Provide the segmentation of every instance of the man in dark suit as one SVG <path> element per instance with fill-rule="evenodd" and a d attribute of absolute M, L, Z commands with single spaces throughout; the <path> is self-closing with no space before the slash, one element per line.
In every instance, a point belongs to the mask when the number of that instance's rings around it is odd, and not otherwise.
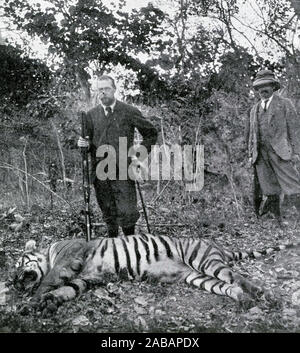
<path fill-rule="evenodd" d="M 91 178 L 95 188 L 96 198 L 103 215 L 103 218 L 107 225 L 109 238 L 118 236 L 118 230 L 121 225 L 124 235 L 134 234 L 135 230 L 135 225 L 139 217 L 139 213 L 137 209 L 137 202 L 135 185 L 135 181 L 128 177 L 127 170 L 131 163 L 128 153 L 129 148 L 133 146 L 135 127 L 142 136 L 143 140 L 141 144 L 149 152 L 152 145 L 156 144 L 157 136 L 157 131 L 153 125 L 143 117 L 139 110 L 131 106 L 115 99 L 116 86 L 112 77 L 103 74 L 98 80 L 98 92 L 100 96 L 100 104 L 87 113 L 86 122 L 87 128 L 86 135 L 89 136 L 89 140 L 79 138 L 78 143 L 78 147 L 89 147 L 92 163 Z M 100 165 L 108 155 L 112 148 L 116 154 L 116 177 L 103 180 L 101 176 Z M 125 151 L 120 149 L 120 138 L 126 139 Z M 124 179 L 124 162 L 126 169 L 126 174 Z M 107 153 L 103 153 L 103 149 L 108 148 Z M 105 178 L 105 172 L 101 171 Z M 118 177 L 123 173 L 123 177 Z M 101 153 L 98 152 L 100 147 Z"/>
<path fill-rule="evenodd" d="M 263 195 L 268 195 L 267 202 L 272 205 L 273 212 L 281 225 L 280 202 L 280 194 L 292 195 L 296 207 L 300 212 L 300 181 L 298 172 L 295 168 L 293 163 L 295 156 L 300 153 L 300 120 L 294 106 L 290 100 L 279 96 L 276 92 L 281 86 L 271 70 L 262 70 L 257 73 L 256 79 L 253 84 L 254 89 L 258 91 L 261 100 L 253 106 L 250 112 L 250 116 L 248 128 L 248 155 L 250 162 L 254 166 L 258 181 L 260 187 Z"/>

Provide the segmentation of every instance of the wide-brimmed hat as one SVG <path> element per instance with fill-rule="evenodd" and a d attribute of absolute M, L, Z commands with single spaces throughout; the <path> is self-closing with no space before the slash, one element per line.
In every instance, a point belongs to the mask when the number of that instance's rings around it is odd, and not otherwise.
<path fill-rule="evenodd" d="M 256 90 L 260 87 L 265 85 L 269 85 L 269 84 L 273 85 L 274 89 L 274 90 L 278 90 L 280 88 L 280 84 L 278 80 L 276 79 L 274 74 L 272 71 L 268 70 L 262 70 L 258 72 L 254 81 L 253 84 L 254 89 Z"/>

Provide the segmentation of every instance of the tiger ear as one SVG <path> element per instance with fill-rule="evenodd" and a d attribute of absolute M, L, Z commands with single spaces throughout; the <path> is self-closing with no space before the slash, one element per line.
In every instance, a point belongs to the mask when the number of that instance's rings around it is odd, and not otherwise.
<path fill-rule="evenodd" d="M 36 241 L 34 240 L 30 240 L 26 242 L 25 247 L 25 252 L 30 252 L 36 250 Z"/>

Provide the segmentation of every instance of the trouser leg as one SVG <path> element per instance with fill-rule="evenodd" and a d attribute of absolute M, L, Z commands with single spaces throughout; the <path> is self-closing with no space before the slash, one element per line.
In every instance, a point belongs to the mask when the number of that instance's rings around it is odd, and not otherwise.
<path fill-rule="evenodd" d="M 107 223 L 108 238 L 109 237 L 117 237 L 119 233 L 117 232 L 119 232 L 118 228 L 119 228 L 117 224 L 113 224 Z"/>
<path fill-rule="evenodd" d="M 300 218 L 300 194 L 293 194 L 295 195 L 290 195 L 289 197 L 292 204 L 293 205 L 294 205 L 297 210 L 298 214 L 298 218 Z"/>
<path fill-rule="evenodd" d="M 282 221 L 280 205 L 280 195 L 272 195 L 272 200 L 270 208 L 271 213 L 273 213 L 278 222 L 280 226 L 282 225 Z"/>
<path fill-rule="evenodd" d="M 111 185 L 109 181 L 101 181 L 96 179 L 94 183 L 96 199 L 102 213 L 103 219 L 107 226 L 108 237 L 118 237 L 118 230 L 117 213 L 114 194 Z"/>
<path fill-rule="evenodd" d="M 261 217 L 262 216 L 267 213 L 270 212 L 273 214 L 281 226 L 282 222 L 281 212 L 280 205 L 280 195 L 267 195 L 267 198 L 261 202 L 260 211 L 259 213 Z"/>
<path fill-rule="evenodd" d="M 261 152 L 257 164 L 257 171 L 260 184 L 262 188 L 263 194 L 268 195 L 280 194 L 291 195 L 300 194 L 300 176 L 292 161 L 288 160 L 288 161 L 281 159 L 275 152 L 270 149 L 267 152 L 263 150 Z"/>
<path fill-rule="evenodd" d="M 139 217 L 139 213 L 137 207 L 137 203 L 135 185 L 134 181 L 129 180 L 103 181 L 96 179 L 94 183 L 97 201 L 102 212 L 104 223 L 105 221 L 107 225 L 109 238 L 118 236 L 118 226 L 121 226 L 125 235 L 134 235 L 135 225 Z"/>
<path fill-rule="evenodd" d="M 137 221 L 140 215 L 137 206 L 137 201 L 135 185 L 134 181 L 128 180 L 120 180 L 122 181 L 116 180 L 112 185 L 113 190 L 115 199 L 117 218 L 117 222 L 122 228 L 125 235 L 129 235 L 134 234 L 134 228 Z"/>
<path fill-rule="evenodd" d="M 280 206 L 280 198 L 281 188 L 272 164 L 268 154 L 263 150 L 259 153 L 259 157 L 255 167 L 256 169 L 258 181 L 261 188 L 261 191 L 264 196 L 260 204 L 259 211 L 259 216 L 262 216 L 270 211 L 275 217 L 281 226 L 282 222 Z"/>
<path fill-rule="evenodd" d="M 135 233 L 135 225 L 130 226 L 122 227 L 122 228 L 124 235 L 134 235 Z"/>
<path fill-rule="evenodd" d="M 285 161 L 278 156 L 270 146 L 268 149 L 261 149 L 256 166 L 256 170 L 263 195 L 268 195 L 267 205 L 262 205 L 264 209 L 270 208 L 270 210 L 281 224 L 280 201 L 280 194 L 291 195 L 290 197 L 294 202 L 296 208 L 300 215 L 300 178 L 297 170 L 291 161 Z"/>

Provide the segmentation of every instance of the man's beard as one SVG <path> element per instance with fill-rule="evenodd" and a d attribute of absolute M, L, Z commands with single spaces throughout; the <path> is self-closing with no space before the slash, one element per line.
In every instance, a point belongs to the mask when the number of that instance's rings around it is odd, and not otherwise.
<path fill-rule="evenodd" d="M 114 98 L 106 97 L 102 97 L 101 100 L 102 104 L 108 106 L 112 105 L 113 104 L 115 99 Z"/>

